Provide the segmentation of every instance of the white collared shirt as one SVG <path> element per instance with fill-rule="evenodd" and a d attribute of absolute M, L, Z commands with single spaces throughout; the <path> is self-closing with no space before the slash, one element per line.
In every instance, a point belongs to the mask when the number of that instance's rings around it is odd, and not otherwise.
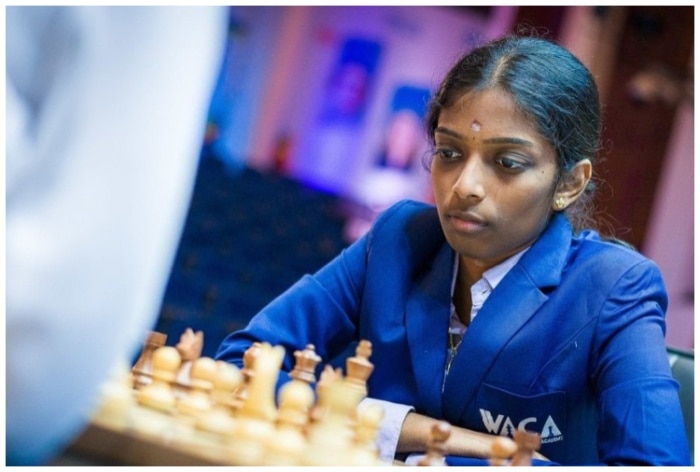
<path fill-rule="evenodd" d="M 497 265 L 485 271 L 480 279 L 470 288 L 472 304 L 470 315 L 470 322 L 474 319 L 485 302 L 491 293 L 511 269 L 515 266 L 527 249 L 526 248 Z M 450 330 L 453 332 L 459 331 L 462 336 L 468 327 L 458 317 L 455 306 L 451 302 L 450 309 Z M 459 255 L 456 253 L 453 273 L 451 294 L 454 295 L 459 264 Z"/>

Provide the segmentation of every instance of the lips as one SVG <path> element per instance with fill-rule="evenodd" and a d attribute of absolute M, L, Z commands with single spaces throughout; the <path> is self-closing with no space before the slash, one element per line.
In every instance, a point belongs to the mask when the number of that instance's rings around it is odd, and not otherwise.
<path fill-rule="evenodd" d="M 453 212 L 448 214 L 448 218 L 451 224 L 457 231 L 470 233 L 482 230 L 488 225 L 485 220 L 479 216 L 472 213 Z"/>

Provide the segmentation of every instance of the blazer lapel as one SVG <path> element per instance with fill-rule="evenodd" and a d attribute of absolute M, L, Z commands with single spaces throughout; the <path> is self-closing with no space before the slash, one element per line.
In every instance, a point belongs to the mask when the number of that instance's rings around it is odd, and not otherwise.
<path fill-rule="evenodd" d="M 571 227 L 563 215 L 557 215 L 550 224 L 543 234 L 499 284 L 490 296 L 466 332 L 446 381 L 443 397 L 443 415 L 448 421 L 457 422 L 474 398 L 490 367 L 510 339 L 534 316 L 539 308 L 549 298 L 542 289 L 558 285 L 571 242 Z"/>
<path fill-rule="evenodd" d="M 447 330 L 450 311 L 450 292 L 454 258 L 454 251 L 445 243 L 439 251 L 434 263 L 423 276 L 418 279 L 409 296 L 406 307 L 405 320 L 412 367 L 417 386 L 419 401 L 418 407 L 427 414 L 434 417 L 440 417 L 442 410 L 441 392 L 447 345 Z"/>

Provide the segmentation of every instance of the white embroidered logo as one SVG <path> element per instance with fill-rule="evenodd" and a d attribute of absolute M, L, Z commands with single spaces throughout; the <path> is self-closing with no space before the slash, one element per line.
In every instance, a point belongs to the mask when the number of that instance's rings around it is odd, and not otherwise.
<path fill-rule="evenodd" d="M 495 419 L 489 410 L 480 409 L 483 424 L 488 432 L 499 435 L 512 437 L 517 429 L 533 431 L 537 430 L 538 419 L 535 417 L 528 417 L 520 421 L 516 426 L 510 418 L 501 414 L 497 415 Z M 563 434 L 554 421 L 551 415 L 548 416 L 543 425 L 540 433 L 542 440 L 542 444 L 552 443 L 554 442 L 563 441 Z"/>

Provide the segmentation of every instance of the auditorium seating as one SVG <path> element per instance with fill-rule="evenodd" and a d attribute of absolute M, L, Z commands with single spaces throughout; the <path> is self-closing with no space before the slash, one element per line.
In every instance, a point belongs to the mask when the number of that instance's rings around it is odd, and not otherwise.
<path fill-rule="evenodd" d="M 204 332 L 205 346 L 202 354 L 211 357 L 226 334 L 245 325 L 255 313 L 304 274 L 315 271 L 340 252 L 346 244 L 343 235 L 342 203 L 338 197 L 309 187 L 289 178 L 245 168 L 232 172 L 214 157 L 201 159 L 188 215 L 165 294 L 156 330 L 168 334 L 168 344 L 174 344 L 187 326 Z"/>

